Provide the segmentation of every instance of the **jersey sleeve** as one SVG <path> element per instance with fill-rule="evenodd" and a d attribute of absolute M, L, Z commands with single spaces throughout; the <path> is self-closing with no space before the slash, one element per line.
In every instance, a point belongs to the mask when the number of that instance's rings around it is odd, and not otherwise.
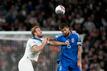
<path fill-rule="evenodd" d="M 78 45 L 82 45 L 82 43 L 81 39 L 79 35 L 76 31 L 72 31 L 72 33 L 77 35 L 77 43 Z"/>
<path fill-rule="evenodd" d="M 61 41 L 61 35 L 56 35 L 55 38 L 56 41 Z"/>
<path fill-rule="evenodd" d="M 78 39 L 76 40 L 78 40 L 77 44 L 80 45 L 82 45 L 81 39 L 78 33 L 77 32 Z"/>

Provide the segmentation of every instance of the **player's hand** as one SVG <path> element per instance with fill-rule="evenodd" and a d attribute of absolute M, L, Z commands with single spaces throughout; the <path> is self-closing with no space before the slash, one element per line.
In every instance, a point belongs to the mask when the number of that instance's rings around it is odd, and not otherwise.
<path fill-rule="evenodd" d="M 82 71 L 82 65 L 81 61 L 80 62 L 79 60 L 77 64 L 81 71 Z"/>
<path fill-rule="evenodd" d="M 45 44 L 46 45 L 49 41 L 47 37 L 45 37 L 43 41 L 42 40 L 43 44 Z"/>
<path fill-rule="evenodd" d="M 69 41 L 66 41 L 65 43 L 68 47 L 70 45 Z"/>

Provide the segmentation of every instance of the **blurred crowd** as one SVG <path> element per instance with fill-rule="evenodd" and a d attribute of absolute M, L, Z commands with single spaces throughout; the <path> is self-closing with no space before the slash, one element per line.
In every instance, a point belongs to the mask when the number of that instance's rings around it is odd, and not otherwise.
<path fill-rule="evenodd" d="M 88 0 L 90 1 L 82 0 L 29 0 L 0 0 L 0 30 L 4 31 L 8 31 L 10 30 L 14 31 L 21 30 L 30 30 L 32 26 L 32 25 L 36 24 L 40 25 L 43 29 L 44 30 L 58 30 L 58 25 L 62 23 L 63 22 L 69 23 L 71 25 L 75 23 L 81 24 L 83 29 L 85 28 L 89 31 L 95 27 L 99 29 L 103 26 L 107 26 L 106 21 L 107 23 L 107 1 L 105 0 Z M 61 4 L 65 6 L 66 10 L 66 14 L 62 16 L 57 16 L 59 15 L 55 14 L 55 7 L 59 4 Z M 90 27 L 87 27 L 88 26 Z"/>
<path fill-rule="evenodd" d="M 83 71 L 107 71 L 107 1 L 105 0 L 63 0 L 21 0 L 0 0 L 0 31 L 29 31 L 33 25 L 38 24 L 36 25 L 40 25 L 43 30 L 47 30 L 50 31 L 54 30 L 58 30 L 58 25 L 64 22 L 68 24 L 75 30 L 80 34 L 85 34 L 85 36 L 83 42 L 83 46 L 82 61 Z M 0 48 L 0 71 L 6 71 L 8 70 L 5 69 L 11 68 L 7 71 L 11 71 L 17 71 L 17 63 L 21 56 L 20 54 L 17 56 L 18 53 L 21 52 L 23 53 L 24 49 L 23 51 L 21 47 L 23 46 L 21 43 L 21 46 L 17 45 L 20 47 L 15 48 L 11 48 L 13 45 L 14 44 L 14 47 L 16 47 L 16 42 L 15 45 L 12 41 L 13 44 L 9 47 L 8 46 L 4 46 L 9 48 L 6 48 L 8 49 Z M 40 61 L 40 65 L 38 65 L 39 70 L 38 68 L 36 71 L 40 71 L 40 68 L 45 70 L 41 70 L 42 71 L 54 71 L 56 70 L 51 70 L 49 69 L 54 69 L 56 68 L 55 59 L 57 54 L 56 53 L 57 49 L 53 49 L 56 51 L 54 52 L 49 52 L 51 53 L 51 57 L 47 52 L 49 51 L 47 50 L 44 52 L 47 53 L 47 56 L 42 55 Z M 59 4 L 65 5 L 66 11 L 65 15 L 61 16 L 55 14 L 54 9 Z M 0 47 L 2 47 L 2 44 L 0 44 Z M 48 59 L 46 58 L 50 58 L 51 60 L 51 61 Z M 8 66 L 10 63 L 10 67 Z M 8 51 L 11 50 L 11 52 Z M 12 69 L 11 67 L 12 65 Z"/>

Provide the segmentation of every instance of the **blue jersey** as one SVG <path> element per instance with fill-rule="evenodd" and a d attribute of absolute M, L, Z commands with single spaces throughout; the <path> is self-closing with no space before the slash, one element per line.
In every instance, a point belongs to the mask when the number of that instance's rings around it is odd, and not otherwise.
<path fill-rule="evenodd" d="M 80 44 L 80 39 L 78 34 L 75 32 L 76 33 L 72 33 L 67 37 L 66 37 L 63 35 L 58 36 L 56 39 L 57 41 L 64 42 L 69 41 L 70 45 L 68 46 L 62 46 L 60 47 L 61 51 L 60 49 L 59 61 L 64 60 L 69 61 L 67 62 L 72 64 L 70 65 L 76 65 L 77 64 L 78 56 L 78 41 Z"/>

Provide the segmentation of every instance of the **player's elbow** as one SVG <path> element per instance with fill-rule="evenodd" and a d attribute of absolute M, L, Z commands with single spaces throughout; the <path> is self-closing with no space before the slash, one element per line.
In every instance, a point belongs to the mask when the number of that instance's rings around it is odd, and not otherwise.
<path fill-rule="evenodd" d="M 37 52 L 40 51 L 36 48 L 32 48 L 32 52 Z"/>
<path fill-rule="evenodd" d="M 43 49 L 37 46 L 33 46 L 32 49 L 33 52 L 37 52 L 42 50 Z"/>

